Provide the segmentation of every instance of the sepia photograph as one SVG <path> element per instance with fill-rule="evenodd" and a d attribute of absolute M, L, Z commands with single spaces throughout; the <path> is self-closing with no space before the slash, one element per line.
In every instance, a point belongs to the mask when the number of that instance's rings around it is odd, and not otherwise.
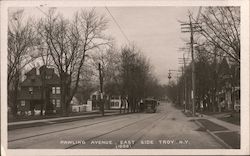
<path fill-rule="evenodd" d="M 223 3 L 216 5 L 186 4 L 168 5 L 81 5 L 76 2 L 72 5 L 52 5 L 46 2 L 33 5 L 8 5 L 6 1 L 1 19 L 6 23 L 1 25 L 1 37 L 5 42 L 5 54 L 1 56 L 1 118 L 2 122 L 1 149 L 19 153 L 15 150 L 33 150 L 42 151 L 50 149 L 56 154 L 57 150 L 61 150 L 61 154 L 72 149 L 78 149 L 80 155 L 82 150 L 88 150 L 87 154 L 91 154 L 91 150 L 106 150 L 119 152 L 126 151 L 142 150 L 151 151 L 143 153 L 152 155 L 155 151 L 172 149 L 212 150 L 215 155 L 217 150 L 225 151 L 230 155 L 230 150 L 236 150 L 232 154 L 249 154 L 249 98 L 249 26 L 249 19 L 242 16 L 242 12 L 249 13 L 248 9 L 242 7 L 245 1 L 231 5 Z"/>

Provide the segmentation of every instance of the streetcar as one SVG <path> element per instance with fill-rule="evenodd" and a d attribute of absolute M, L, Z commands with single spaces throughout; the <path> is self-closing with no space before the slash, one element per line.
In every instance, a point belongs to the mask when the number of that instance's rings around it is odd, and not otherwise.
<path fill-rule="evenodd" d="M 152 98 L 145 98 L 143 104 L 144 102 L 144 109 L 146 113 L 155 113 L 156 112 L 158 103 L 157 100 L 156 100 Z"/>

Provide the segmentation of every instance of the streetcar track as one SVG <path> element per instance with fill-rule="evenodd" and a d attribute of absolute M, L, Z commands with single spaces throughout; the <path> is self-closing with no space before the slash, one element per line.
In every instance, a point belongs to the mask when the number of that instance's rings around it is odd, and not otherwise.
<path fill-rule="evenodd" d="M 92 137 L 84 141 L 86 141 L 86 142 L 91 140 L 94 139 L 95 139 L 102 136 L 112 133 L 116 131 L 118 131 L 126 127 L 128 127 L 137 123 L 145 120 L 152 117 L 152 116 L 150 116 L 141 120 L 138 120 L 138 121 L 127 124 L 119 128 L 115 129 L 112 130 L 102 134 Z M 69 149 L 76 146 L 81 145 L 79 144 L 76 144 L 69 146 L 64 149 Z M 159 115 L 157 114 L 153 116 L 153 117 Z"/>
<path fill-rule="evenodd" d="M 105 122 L 108 122 L 117 120 L 122 119 L 129 118 L 129 116 L 125 117 L 126 118 L 122 117 L 115 119 L 111 119 L 97 122 L 89 124 L 87 124 L 79 126 L 72 127 L 64 129 L 62 129 L 54 131 L 44 133 L 40 134 L 38 134 L 26 137 L 19 138 L 10 140 L 8 140 L 8 142 L 12 142 L 22 140 L 31 138 L 45 135 L 56 133 L 65 131 L 79 128 L 92 126 L 95 125 Z"/>
<path fill-rule="evenodd" d="M 163 115 L 154 122 L 152 124 L 148 125 L 145 126 L 134 134 L 134 135 L 127 138 L 124 140 L 127 140 L 131 138 L 140 132 L 145 131 L 145 127 L 146 129 L 148 126 L 149 130 L 147 130 L 147 132 L 151 131 L 154 127 L 155 129 L 156 123 L 157 123 L 161 120 L 164 120 L 165 119 L 167 115 L 165 114 Z M 145 134 L 144 132 L 142 135 L 135 140 L 135 142 L 139 142 L 137 141 L 139 140 L 146 135 Z M 131 144 L 130 148 L 131 148 L 136 144 Z"/>

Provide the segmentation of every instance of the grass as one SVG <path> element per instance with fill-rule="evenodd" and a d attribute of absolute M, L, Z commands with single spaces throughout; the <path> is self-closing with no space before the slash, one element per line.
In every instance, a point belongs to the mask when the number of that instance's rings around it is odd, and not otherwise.
<path fill-rule="evenodd" d="M 233 113 L 232 113 L 229 115 L 222 117 L 218 118 L 218 119 L 231 123 L 236 125 L 240 125 L 240 113 L 235 112 Z"/>
<path fill-rule="evenodd" d="M 204 112 L 205 116 L 206 115 L 212 116 L 220 120 L 230 123 L 237 125 L 240 125 L 240 112 L 228 111 L 226 112 Z"/>
<path fill-rule="evenodd" d="M 229 145 L 234 149 L 240 149 L 240 134 L 239 134 L 236 132 L 219 132 L 214 134 L 223 140 L 223 141 Z"/>
<path fill-rule="evenodd" d="M 224 127 L 210 121 L 206 119 L 197 119 L 197 121 L 201 123 L 205 128 L 211 131 L 219 131 L 228 130 L 228 129 Z"/>

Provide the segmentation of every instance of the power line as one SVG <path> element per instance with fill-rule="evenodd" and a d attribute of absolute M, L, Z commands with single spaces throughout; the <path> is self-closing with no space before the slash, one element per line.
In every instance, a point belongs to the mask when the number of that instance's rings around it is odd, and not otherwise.
<path fill-rule="evenodd" d="M 38 7 L 35 8 L 40 9 L 38 10 L 47 16 L 50 16 L 48 14 L 43 11 L 43 10 Z"/>
<path fill-rule="evenodd" d="M 109 10 L 105 5 L 105 8 L 109 14 L 116 24 L 120 30 L 122 34 L 127 41 L 129 44 L 130 42 L 128 38 L 122 29 L 119 24 Z"/>

